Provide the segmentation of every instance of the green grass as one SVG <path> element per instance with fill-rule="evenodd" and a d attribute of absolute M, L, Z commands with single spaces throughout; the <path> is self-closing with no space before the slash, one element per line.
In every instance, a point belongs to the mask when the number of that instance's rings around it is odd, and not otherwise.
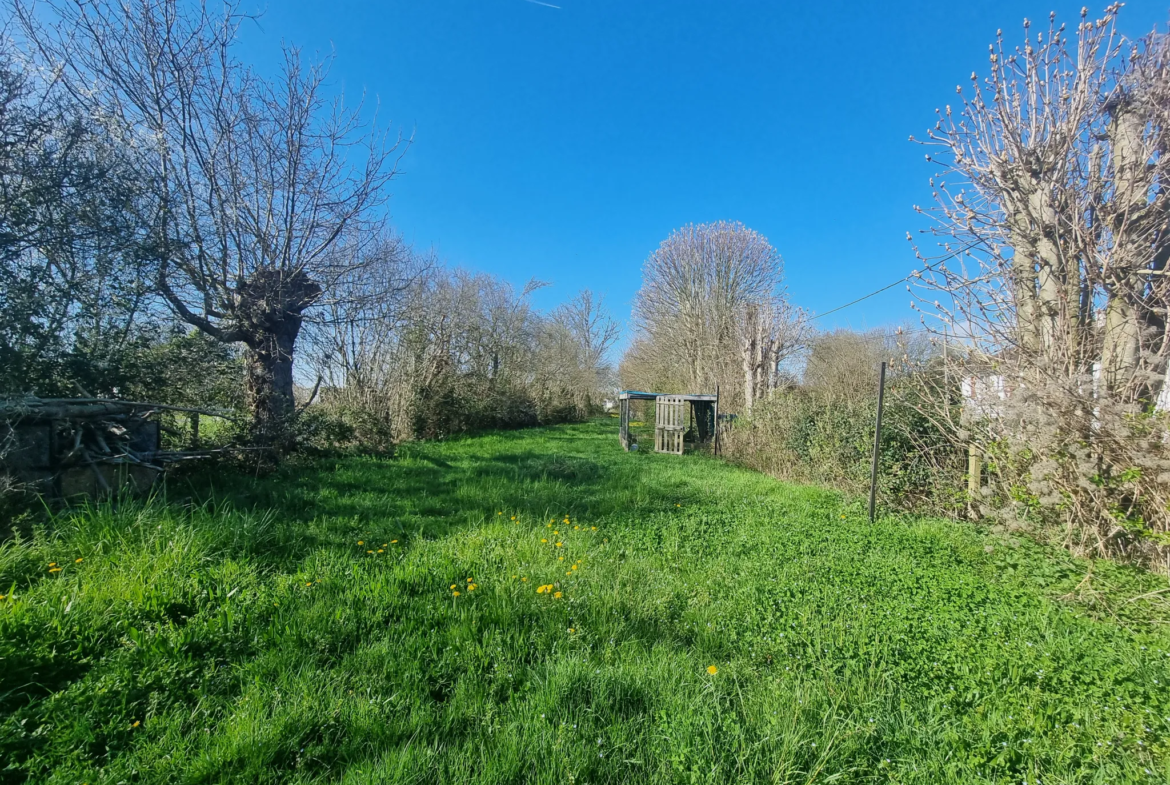
<path fill-rule="evenodd" d="M 968 524 L 896 516 L 869 525 L 859 506 L 827 490 L 790 486 L 708 458 L 621 452 L 612 421 L 406 446 L 395 460 L 356 458 L 287 466 L 269 478 L 217 476 L 197 491 L 174 481 L 162 499 L 63 512 L 29 539 L 0 545 L 0 775 L 2 782 L 101 783 L 161 782 L 524 783 L 895 782 L 1113 783 L 1170 781 L 1170 622 L 1165 579 L 1101 562 L 1091 565 L 1035 545 L 994 537 Z M 536 592 L 550 582 L 562 596 Z"/>

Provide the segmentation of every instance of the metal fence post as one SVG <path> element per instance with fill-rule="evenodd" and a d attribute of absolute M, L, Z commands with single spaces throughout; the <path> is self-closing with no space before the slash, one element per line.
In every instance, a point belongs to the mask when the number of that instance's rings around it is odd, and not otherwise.
<path fill-rule="evenodd" d="M 875 422 L 875 435 L 871 475 L 871 483 L 868 509 L 870 523 L 875 520 L 875 509 L 876 489 L 880 452 L 882 413 L 884 394 L 884 387 L 886 368 L 886 362 L 882 361 L 880 368 L 877 407 Z"/>

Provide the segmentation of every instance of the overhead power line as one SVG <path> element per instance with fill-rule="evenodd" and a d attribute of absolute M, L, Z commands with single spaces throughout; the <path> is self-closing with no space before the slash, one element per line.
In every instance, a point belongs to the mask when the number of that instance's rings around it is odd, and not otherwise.
<path fill-rule="evenodd" d="M 973 242 L 947 255 L 924 267 L 922 271 L 914 271 L 900 279 L 854 300 L 814 316 L 812 321 L 852 306 L 901 284 L 922 273 L 933 270 L 940 264 L 954 257 L 975 246 L 980 241 Z"/>

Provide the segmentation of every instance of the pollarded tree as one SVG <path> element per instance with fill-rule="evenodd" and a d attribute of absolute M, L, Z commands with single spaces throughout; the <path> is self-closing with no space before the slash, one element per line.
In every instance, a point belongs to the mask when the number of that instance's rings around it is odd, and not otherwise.
<path fill-rule="evenodd" d="M 1080 380 L 1100 364 L 1106 394 L 1119 401 L 1151 403 L 1161 385 L 1170 345 L 1166 338 L 1170 285 L 1164 275 L 1170 255 L 1170 157 L 1170 42 L 1164 34 L 1129 42 L 1116 31 L 1118 4 L 1114 4 L 1100 20 L 1090 21 L 1083 10 L 1074 38 L 1051 15 L 1048 30 L 1035 32 L 1027 19 L 1023 46 L 1006 48 L 1001 33 L 989 52 L 990 74 L 981 82 L 973 72 L 969 88 L 957 87 L 960 106 L 943 108 L 926 144 L 941 148 L 943 155 L 926 156 L 941 167 L 931 182 L 937 204 L 935 233 L 950 240 L 945 250 L 961 254 L 960 261 L 941 265 L 926 281 L 944 294 L 937 313 L 989 354 L 1014 357 L 1032 371 L 1053 380 Z"/>
<path fill-rule="evenodd" d="M 990 48 L 988 74 L 956 89 L 956 105 L 942 108 L 927 141 L 939 170 L 931 180 L 936 206 L 931 212 L 944 254 L 923 277 L 925 307 L 958 342 L 948 341 L 946 387 L 962 385 L 968 400 L 961 410 L 951 405 L 952 389 L 939 390 L 937 416 L 957 416 L 953 431 L 971 445 L 971 503 L 989 510 L 979 489 L 981 449 L 1007 450 L 988 475 L 1003 491 L 996 497 L 1009 507 L 1026 487 L 1035 502 L 1024 514 L 1046 516 L 1075 548 L 1157 554 L 1157 540 L 1166 541 L 1170 495 L 1163 428 L 1148 417 L 1165 388 L 1170 352 L 1170 269 L 1170 37 L 1156 33 L 1131 41 L 1117 31 L 1118 2 L 1095 21 L 1084 10 L 1072 33 L 1051 15 L 1046 29 L 1038 30 L 1026 19 L 1022 44 L 1005 46 L 1001 32 Z M 1170 549 L 1156 557 L 1170 570 Z"/>
<path fill-rule="evenodd" d="M 350 274 L 366 257 L 354 246 L 377 238 L 378 210 L 394 171 L 393 145 L 361 121 L 359 112 L 326 93 L 326 69 L 318 64 L 304 65 L 297 50 L 286 48 L 283 69 L 276 79 L 263 79 L 237 59 L 232 49 L 242 17 L 235 2 L 207 5 L 181 0 L 130 0 L 121 3 L 50 0 L 37 4 L 16 0 L 16 14 L 26 37 L 79 101 L 104 122 L 112 135 L 134 152 L 141 180 L 156 196 L 152 219 L 158 290 L 180 318 L 222 342 L 245 344 L 247 400 L 258 436 L 272 438 L 294 413 L 292 368 L 296 341 L 308 311 L 329 301 L 333 282 Z"/>

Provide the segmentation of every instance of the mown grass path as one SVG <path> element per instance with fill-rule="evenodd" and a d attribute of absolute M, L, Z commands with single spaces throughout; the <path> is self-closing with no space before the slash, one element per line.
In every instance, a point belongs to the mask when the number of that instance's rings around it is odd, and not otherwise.
<path fill-rule="evenodd" d="M 169 782 L 519 783 L 948 782 L 1106 783 L 1170 781 L 1170 629 L 1165 580 L 1107 564 L 1089 564 L 958 523 L 897 517 L 869 525 L 860 509 L 828 491 L 791 486 L 703 457 L 622 453 L 609 421 L 407 446 L 395 460 L 356 458 L 286 467 L 274 478 L 215 477 L 202 505 L 176 501 L 190 490 L 171 485 L 165 500 L 66 512 L 32 538 L 0 547 L 0 781 L 70 783 Z"/>

